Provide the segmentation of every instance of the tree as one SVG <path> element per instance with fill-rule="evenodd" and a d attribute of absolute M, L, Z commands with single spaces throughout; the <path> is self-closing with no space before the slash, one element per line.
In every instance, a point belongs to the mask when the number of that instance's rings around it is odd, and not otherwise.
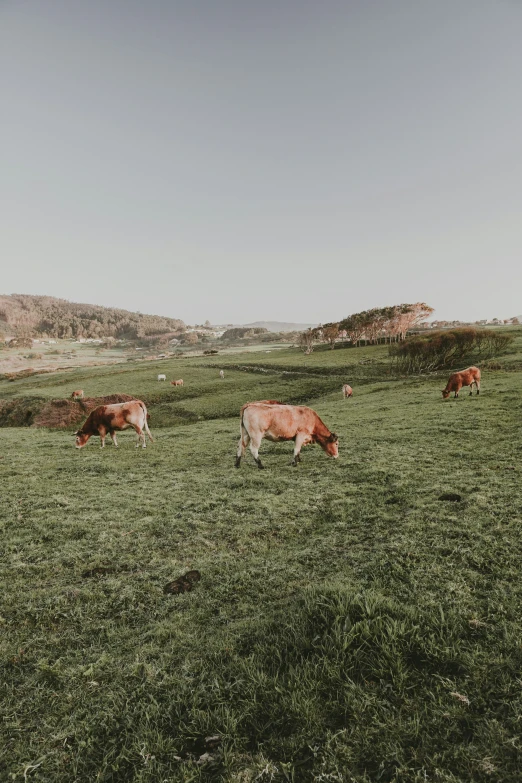
<path fill-rule="evenodd" d="M 183 342 L 188 345 L 194 345 L 198 343 L 198 336 L 196 332 L 188 332 L 183 335 Z"/>
<path fill-rule="evenodd" d="M 299 334 L 298 343 L 301 348 L 306 355 L 310 354 L 313 350 L 313 344 L 315 336 L 315 329 L 310 328 L 305 331 Z"/>
<path fill-rule="evenodd" d="M 404 340 L 408 331 L 433 312 L 433 308 L 424 303 L 416 303 L 414 304 L 404 304 L 366 310 L 349 316 L 339 323 L 339 329 L 346 331 L 347 335 L 353 344 L 357 345 L 363 339 L 373 345 L 383 340 L 391 342 Z"/>
<path fill-rule="evenodd" d="M 404 340 L 408 331 L 416 325 L 434 312 L 433 308 L 424 303 L 419 303 L 412 304 L 404 304 L 397 306 L 397 323 L 399 339 Z"/>
<path fill-rule="evenodd" d="M 331 349 L 335 349 L 335 343 L 339 336 L 339 323 L 329 323 L 319 328 L 322 340 L 330 345 Z"/>

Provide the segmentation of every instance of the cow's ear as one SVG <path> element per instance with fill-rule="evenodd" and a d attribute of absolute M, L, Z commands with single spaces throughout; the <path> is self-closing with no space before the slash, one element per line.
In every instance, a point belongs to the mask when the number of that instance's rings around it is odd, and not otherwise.
<path fill-rule="evenodd" d="M 338 442 L 339 439 L 337 435 L 338 434 L 332 433 L 330 438 L 331 442 Z"/>

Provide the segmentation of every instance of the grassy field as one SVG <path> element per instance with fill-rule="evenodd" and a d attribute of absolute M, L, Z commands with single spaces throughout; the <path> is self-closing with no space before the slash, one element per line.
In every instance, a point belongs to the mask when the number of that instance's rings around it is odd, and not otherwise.
<path fill-rule="evenodd" d="M 79 386 L 90 396 L 122 392 L 142 397 L 149 405 L 154 443 L 146 451 L 134 449 L 134 434 L 122 433 L 119 449 L 99 450 L 97 438 L 76 452 L 71 431 L 5 427 L 0 430 L 2 600 L 0 606 L 2 707 L 0 781 L 57 782 L 322 781 L 391 782 L 520 781 L 522 730 L 522 583 L 520 578 L 522 510 L 522 338 L 512 353 L 499 359 L 500 370 L 484 370 L 482 395 L 442 401 L 440 377 L 405 379 L 390 374 L 385 347 L 318 351 L 307 357 L 291 349 L 80 369 L 0 383 L 0 398 L 44 400 L 68 395 Z M 263 444 L 260 452 L 267 470 L 258 472 L 250 456 L 234 470 L 239 406 L 248 399 L 268 398 L 311 404 L 340 439 L 340 459 L 329 461 L 318 447 L 305 449 L 300 467 L 290 468 L 292 444 Z M 165 595 L 164 584 L 195 567 L 202 577 L 190 593 Z M 182 389 L 156 382 L 157 372 L 186 381 Z M 342 400 L 341 382 L 354 386 L 354 400 Z"/>

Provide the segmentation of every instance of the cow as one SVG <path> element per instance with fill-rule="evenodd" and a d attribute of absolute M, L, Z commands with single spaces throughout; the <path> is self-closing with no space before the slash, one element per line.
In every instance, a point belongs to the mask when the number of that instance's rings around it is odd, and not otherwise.
<path fill-rule="evenodd" d="M 450 375 L 446 388 L 442 390 L 443 399 L 447 399 L 452 391 L 454 391 L 454 398 L 458 397 L 460 389 L 464 386 L 470 386 L 470 396 L 472 396 L 473 390 L 473 384 L 475 384 L 478 396 L 480 389 L 481 372 L 479 368 L 472 366 L 462 371 L 456 372 Z"/>
<path fill-rule="evenodd" d="M 77 389 L 79 390 L 74 390 L 71 395 L 71 398 L 74 402 L 74 400 L 79 400 L 84 399 L 84 391 L 81 389 Z"/>
<path fill-rule="evenodd" d="M 101 448 L 104 448 L 106 435 L 109 433 L 115 447 L 118 447 L 115 431 L 121 431 L 131 426 L 137 433 L 137 449 L 141 443 L 142 447 L 146 448 L 145 430 L 151 442 L 154 442 L 148 426 L 149 417 L 145 404 L 140 400 L 133 400 L 127 402 L 100 406 L 91 412 L 84 424 L 75 434 L 76 438 L 75 445 L 79 449 L 85 446 L 92 435 L 99 435 L 101 440 Z"/>
<path fill-rule="evenodd" d="M 157 379 L 159 381 L 166 381 L 166 375 L 164 374 L 158 374 Z"/>
<path fill-rule="evenodd" d="M 276 442 L 293 440 L 295 444 L 292 464 L 294 468 L 301 461 L 300 454 L 302 446 L 312 443 L 318 443 L 326 454 L 334 458 L 338 458 L 338 436 L 326 427 L 315 411 L 307 407 L 282 404 L 271 400 L 248 403 L 241 408 L 240 417 L 240 436 L 235 464 L 236 469 L 240 467 L 241 459 L 248 445 L 259 470 L 264 468 L 259 457 L 258 451 L 263 438 Z"/>
<path fill-rule="evenodd" d="M 222 370 L 220 370 L 219 375 L 221 379 L 224 379 L 224 371 Z"/>
<path fill-rule="evenodd" d="M 345 399 L 353 396 L 353 392 L 352 388 L 348 384 L 344 384 L 342 388 L 342 392 Z"/>
<path fill-rule="evenodd" d="M 178 379 L 180 380 L 175 380 L 171 381 L 171 385 L 176 386 L 183 386 L 184 384 L 183 379 Z"/>

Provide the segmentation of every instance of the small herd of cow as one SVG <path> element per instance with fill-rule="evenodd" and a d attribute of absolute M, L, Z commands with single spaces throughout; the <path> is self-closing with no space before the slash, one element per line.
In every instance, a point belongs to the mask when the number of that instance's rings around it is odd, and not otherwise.
<path fill-rule="evenodd" d="M 263 438 L 275 442 L 294 440 L 294 448 L 292 465 L 296 466 L 300 461 L 300 451 L 303 446 L 316 443 L 320 445 L 324 452 L 335 459 L 338 457 L 338 436 L 327 428 L 315 411 L 305 406 L 294 406 L 274 400 L 263 400 L 244 404 L 240 412 L 240 436 L 235 464 L 238 469 L 247 445 L 259 469 L 264 467 L 259 457 L 259 449 Z M 132 427 L 137 435 L 137 446 L 146 447 L 145 432 L 153 443 L 148 424 L 149 414 L 142 400 L 135 400 L 127 402 L 100 406 L 91 412 L 84 424 L 75 434 L 77 449 L 83 448 L 92 435 L 99 435 L 102 449 L 108 433 L 113 443 L 117 447 L 116 432 Z M 455 398 L 463 386 L 469 386 L 471 395 L 475 384 L 477 396 L 480 391 L 480 370 L 476 367 L 452 374 L 442 394 L 445 400 L 453 390 Z M 346 383 L 342 388 L 343 398 L 353 397 L 353 389 Z M 75 390 L 70 396 L 74 399 L 83 399 L 83 390 Z M 175 385 L 183 385 L 183 380 L 171 382 Z M 225 377 L 222 370 L 220 376 Z"/>

